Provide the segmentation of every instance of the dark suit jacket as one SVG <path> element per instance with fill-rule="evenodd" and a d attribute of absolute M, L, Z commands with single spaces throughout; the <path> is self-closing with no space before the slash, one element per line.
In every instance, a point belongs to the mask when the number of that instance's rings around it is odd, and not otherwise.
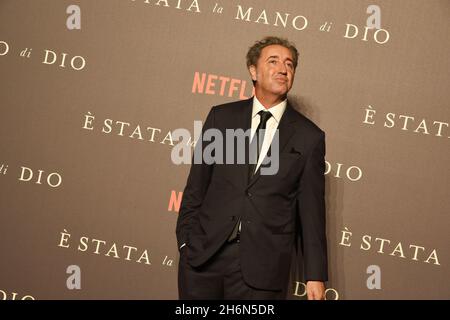
<path fill-rule="evenodd" d="M 311 121 L 293 109 L 289 102 L 279 124 L 279 169 L 276 175 L 260 175 L 260 168 L 249 182 L 248 177 L 248 166 L 244 164 L 192 164 L 180 207 L 176 230 L 178 247 L 187 242 L 186 252 L 190 265 L 196 267 L 206 262 L 221 246 L 227 239 L 236 223 L 238 217 L 241 217 L 240 259 L 244 280 L 253 287 L 269 290 L 285 289 L 289 278 L 292 250 L 298 234 L 301 238 L 301 245 L 305 280 L 327 281 L 327 252 L 325 228 L 324 175 L 325 167 L 325 133 Z M 225 135 L 225 129 L 247 129 L 251 127 L 252 98 L 213 107 L 209 113 L 203 127 L 203 131 L 210 128 L 217 128 Z M 203 142 L 202 149 L 208 144 Z"/>

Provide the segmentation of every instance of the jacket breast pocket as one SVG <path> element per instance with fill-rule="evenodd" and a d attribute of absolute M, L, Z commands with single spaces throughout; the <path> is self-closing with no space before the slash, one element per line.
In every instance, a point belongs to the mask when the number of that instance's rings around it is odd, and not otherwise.
<path fill-rule="evenodd" d="M 277 175 L 281 178 L 285 178 L 287 175 L 295 173 L 297 170 L 299 171 L 302 164 L 303 157 L 301 154 L 297 153 L 280 153 L 279 156 L 279 166 Z"/>

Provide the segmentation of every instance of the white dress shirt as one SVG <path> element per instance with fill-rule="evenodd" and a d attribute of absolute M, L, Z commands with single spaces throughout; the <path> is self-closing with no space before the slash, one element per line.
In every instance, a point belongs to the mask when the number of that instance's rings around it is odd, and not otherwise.
<path fill-rule="evenodd" d="M 286 99 L 274 106 L 267 109 L 260 103 L 258 99 L 254 95 L 252 112 L 251 133 L 251 138 L 252 140 L 260 121 L 260 117 L 258 114 L 261 110 L 265 111 L 269 111 L 273 116 L 266 122 L 266 128 L 263 143 L 257 165 L 255 168 L 255 172 L 257 171 L 267 153 L 273 138 L 282 116 L 286 108 L 287 103 Z"/>

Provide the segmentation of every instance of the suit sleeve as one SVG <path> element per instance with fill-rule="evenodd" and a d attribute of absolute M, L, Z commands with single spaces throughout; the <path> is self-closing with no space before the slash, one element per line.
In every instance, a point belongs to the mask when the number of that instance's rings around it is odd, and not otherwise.
<path fill-rule="evenodd" d="M 206 130 L 210 128 L 214 128 L 214 118 L 215 106 L 210 111 L 203 126 L 201 135 L 197 141 L 193 157 L 192 158 L 191 166 L 186 185 L 183 194 L 176 226 L 176 233 L 178 246 L 179 250 L 184 243 L 188 245 L 189 243 L 189 234 L 193 223 L 196 223 L 198 214 L 203 202 L 204 197 L 208 188 L 211 179 L 213 168 L 213 164 L 206 164 L 202 155 L 200 164 L 194 162 L 195 153 L 201 153 L 203 156 L 203 151 L 208 143 L 203 140 L 203 135 Z"/>
<path fill-rule="evenodd" d="M 306 161 L 305 167 L 301 178 L 297 200 L 299 218 L 300 222 L 301 246 L 303 257 L 303 266 L 305 281 L 328 281 L 328 275 L 327 252 L 326 227 L 325 188 L 325 134 L 322 130 L 319 138 L 313 147 Z"/>

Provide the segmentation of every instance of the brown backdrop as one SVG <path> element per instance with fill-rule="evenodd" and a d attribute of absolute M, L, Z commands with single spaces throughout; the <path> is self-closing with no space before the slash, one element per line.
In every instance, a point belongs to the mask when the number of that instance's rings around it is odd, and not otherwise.
<path fill-rule="evenodd" d="M 297 44 L 301 57 L 290 98 L 300 111 L 317 123 L 327 134 L 327 206 L 330 277 L 327 299 L 450 299 L 449 240 L 449 160 L 450 40 L 450 2 L 446 0 L 377 1 L 381 14 L 381 29 L 370 29 L 364 38 L 364 28 L 370 15 L 366 11 L 372 1 L 350 0 L 341 1 L 199 0 L 46 1 L 1 0 L 0 11 L 0 299 L 177 299 L 177 274 L 178 254 L 175 237 L 177 212 L 189 167 L 173 165 L 170 159 L 172 144 L 170 132 L 180 127 L 193 131 L 193 120 L 203 120 L 211 106 L 252 96 L 251 81 L 245 66 L 245 54 L 250 44 L 268 34 L 286 37 Z M 301 271 L 293 264 L 289 299 L 304 299 Z M 77 264 L 81 271 L 81 290 L 67 289 L 68 267 Z M 368 266 L 379 266 L 381 289 L 368 289 Z M 66 23 L 75 19 L 69 5 L 80 7 L 81 29 L 69 30 Z"/>

